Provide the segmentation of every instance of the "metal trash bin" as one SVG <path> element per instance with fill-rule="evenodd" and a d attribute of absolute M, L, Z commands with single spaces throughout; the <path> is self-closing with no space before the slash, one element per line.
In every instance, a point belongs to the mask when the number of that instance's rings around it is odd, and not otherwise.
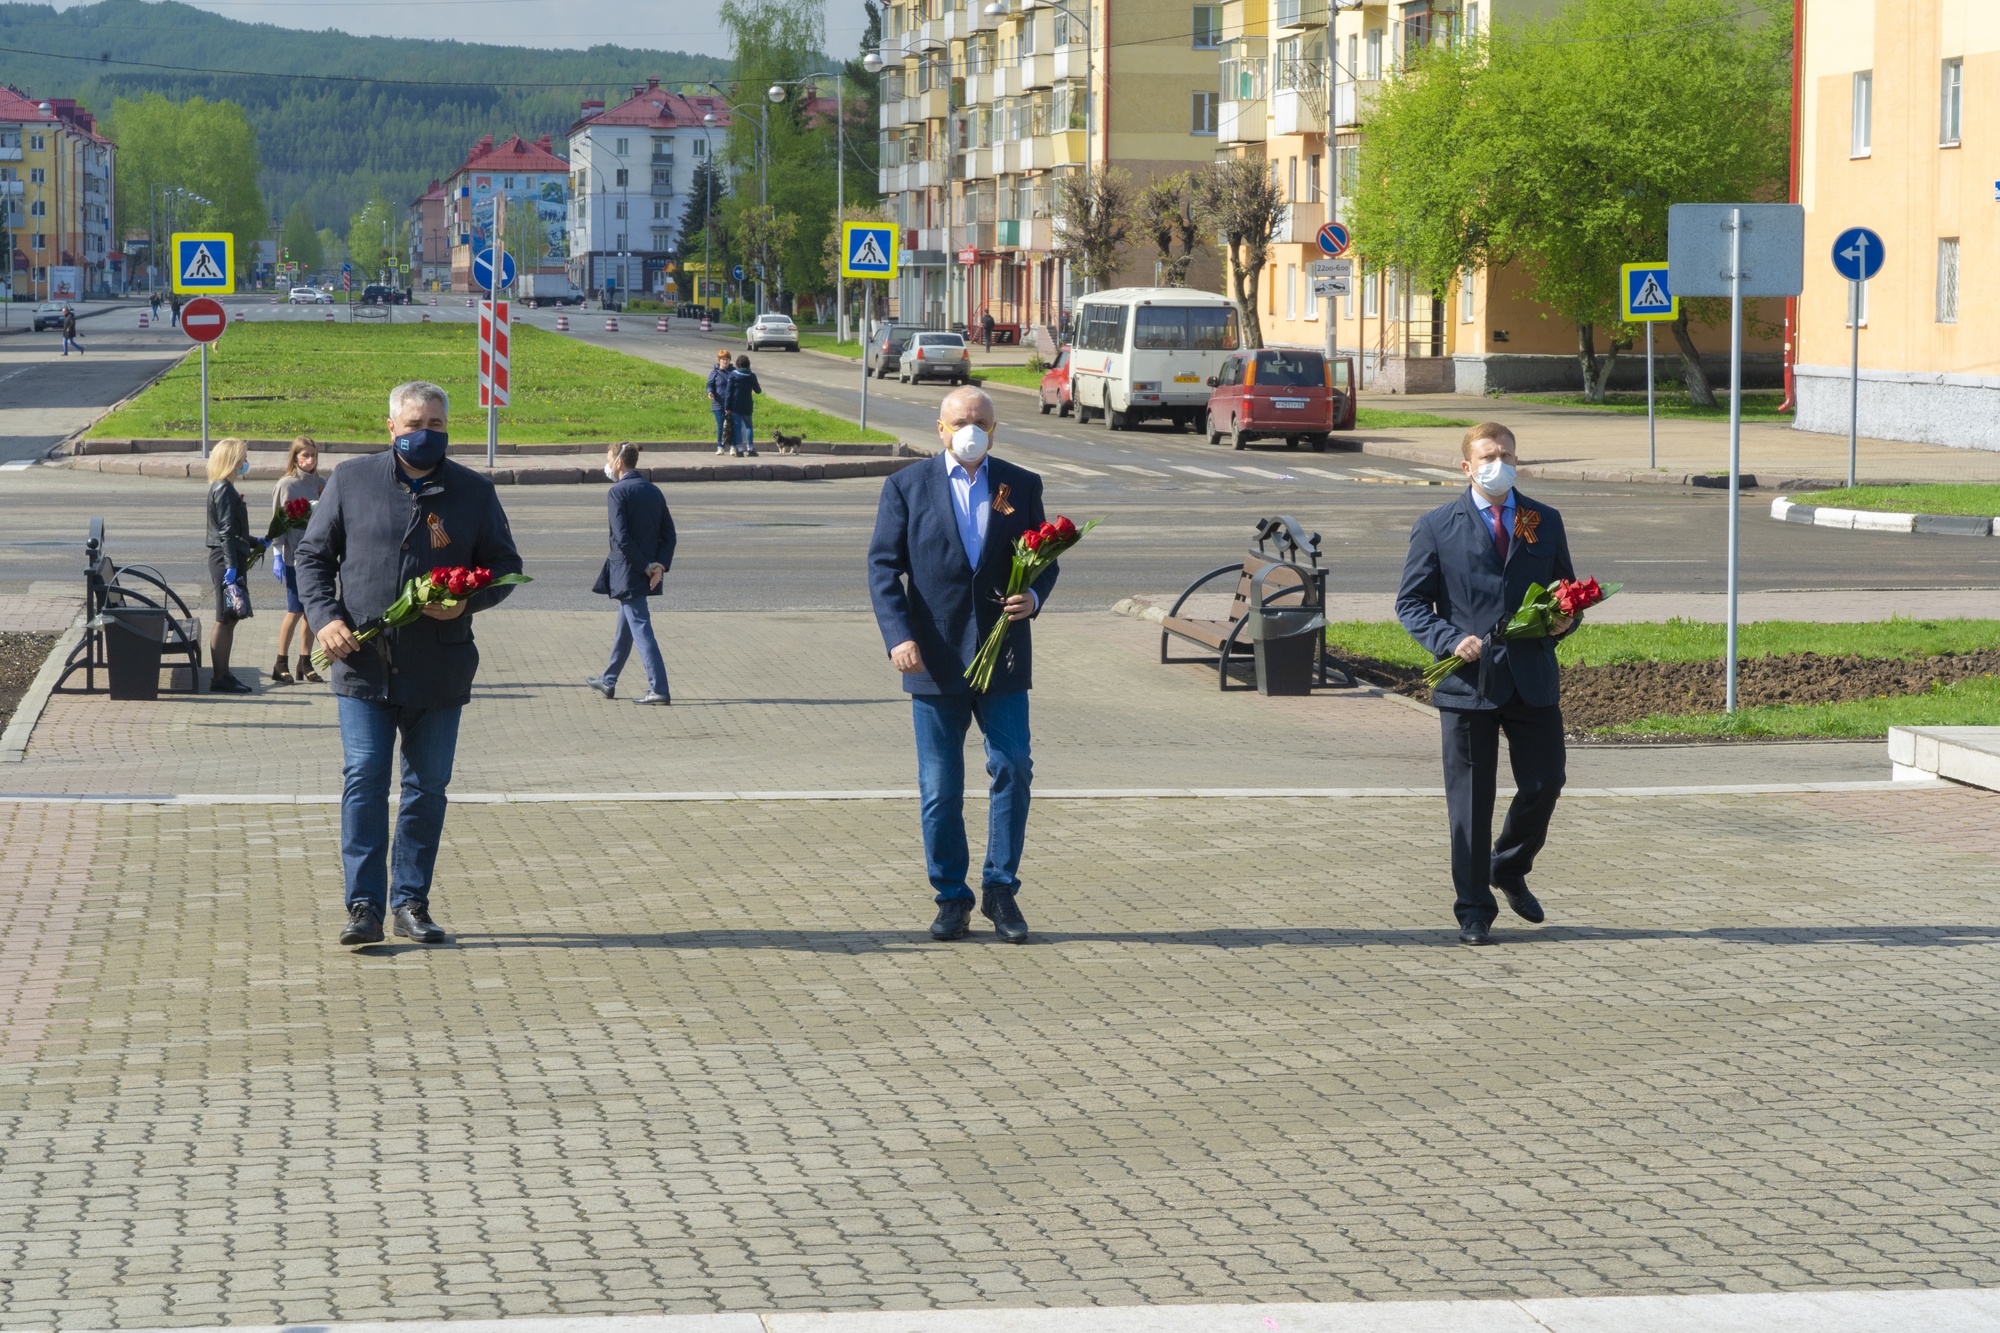
<path fill-rule="evenodd" d="M 109 681 L 109 697 L 114 700 L 153 701 L 158 699 L 162 652 L 166 630 L 167 612 L 160 608 L 136 607 L 106 607 L 91 626 L 103 632 Z"/>
<path fill-rule="evenodd" d="M 1316 683 L 1319 643 L 1325 627 L 1324 605 L 1317 605 L 1316 589 L 1309 580 L 1266 594 L 1263 573 L 1253 582 L 1251 602 L 1248 611 L 1258 693 L 1268 696 L 1309 695 Z M 1300 604 L 1274 606 L 1266 604 L 1272 596 L 1281 596 L 1294 591 L 1302 598 Z"/>

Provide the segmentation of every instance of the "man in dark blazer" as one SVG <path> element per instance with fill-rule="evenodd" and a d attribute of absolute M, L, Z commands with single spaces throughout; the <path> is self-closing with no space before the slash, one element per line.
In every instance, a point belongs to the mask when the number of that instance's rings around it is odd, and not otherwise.
<path fill-rule="evenodd" d="M 1463 664 L 1432 692 L 1442 720 L 1444 769 L 1460 942 L 1489 945 L 1498 886 L 1518 916 L 1538 924 L 1545 914 L 1525 881 L 1545 837 L 1566 774 L 1555 641 L 1572 628 L 1571 620 L 1559 617 L 1552 637 L 1508 640 L 1500 634 L 1531 586 L 1575 577 L 1560 514 L 1515 492 L 1516 443 L 1510 430 L 1496 422 L 1469 429 L 1462 443 L 1462 469 L 1472 481 L 1465 494 L 1416 520 L 1397 601 L 1398 616 L 1409 633 L 1437 656 L 1457 655 Z M 1517 791 L 1497 843 L 1492 836 L 1500 734 L 1506 734 Z"/>
<path fill-rule="evenodd" d="M 320 646 L 335 660 L 330 676 L 345 757 L 341 825 L 348 920 L 339 937 L 343 945 L 380 943 L 384 917 L 393 909 L 395 933 L 422 943 L 441 943 L 446 934 L 428 912 L 432 876 L 441 838 L 462 705 L 468 702 L 479 659 L 472 618 L 509 597 L 512 586 L 489 587 L 449 607 L 426 606 L 416 621 L 359 643 L 355 633 L 378 620 L 411 579 L 439 567 L 486 567 L 496 575 L 522 572 L 522 563 L 491 480 L 447 458 L 448 399 L 435 383 L 409 382 L 390 391 L 390 450 L 344 462 L 335 468 L 297 551 L 297 585 Z M 388 784 L 397 740 L 401 739 L 402 783 L 393 858 L 389 843 Z"/>
<path fill-rule="evenodd" d="M 663 656 L 652 626 L 648 599 L 659 592 L 676 548 L 677 534 L 667 503 L 658 487 L 638 471 L 639 447 L 629 442 L 609 448 L 604 471 L 613 482 L 608 495 L 610 551 L 592 591 L 618 599 L 619 617 L 609 664 L 603 674 L 585 681 L 609 700 L 615 697 L 616 682 L 635 644 L 639 647 L 649 692 L 633 701 L 642 705 L 670 705 L 670 689 Z"/>
<path fill-rule="evenodd" d="M 871 599 L 888 654 L 912 697 L 927 870 L 940 909 L 930 931 L 937 940 L 966 936 L 974 898 L 968 885 L 969 851 L 963 816 L 964 741 L 974 719 L 981 727 L 992 782 L 981 908 L 1004 941 L 1024 941 L 1029 930 L 1016 901 L 1032 774 L 1028 708 L 1032 655 L 1030 624 L 1058 579 L 1052 566 L 1025 593 L 1006 597 L 1014 543 L 1045 519 L 1040 476 L 987 454 L 996 425 L 993 401 L 977 389 L 962 386 L 944 398 L 937 429 L 945 450 L 889 477 L 883 487 L 869 557 Z M 987 635 L 1003 614 L 1013 622 L 987 692 L 973 693 L 964 675 Z"/>

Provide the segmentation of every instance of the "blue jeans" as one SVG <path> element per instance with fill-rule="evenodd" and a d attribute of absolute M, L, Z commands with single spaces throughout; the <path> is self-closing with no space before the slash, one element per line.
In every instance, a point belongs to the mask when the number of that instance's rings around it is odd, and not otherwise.
<path fill-rule="evenodd" d="M 987 853 L 981 879 L 984 887 L 1014 892 L 1021 886 L 1017 873 L 1022 855 L 1032 779 L 1028 692 L 1021 691 L 995 696 L 964 694 L 912 696 L 919 769 L 922 826 L 928 875 L 938 902 L 974 897 L 967 883 L 969 851 L 963 813 L 965 773 L 964 746 L 970 723 L 976 719 L 982 730 L 991 785 Z"/>
<path fill-rule="evenodd" d="M 670 693 L 665 663 L 651 623 L 649 601 L 644 595 L 620 599 L 617 627 L 610 659 L 604 674 L 605 681 L 615 683 L 636 642 L 650 690 L 663 695 Z"/>
<path fill-rule="evenodd" d="M 714 418 L 716 430 L 716 441 L 718 448 L 725 448 L 730 445 L 725 433 L 728 414 L 723 406 L 712 404 L 712 413 Z"/>
<path fill-rule="evenodd" d="M 341 823 L 347 906 L 364 903 L 386 917 L 386 906 L 427 906 L 445 815 L 461 711 L 459 707 L 420 709 L 337 695 L 339 724 L 345 760 Z M 390 855 L 387 799 L 393 743 L 401 735 L 402 783 L 393 859 Z"/>
<path fill-rule="evenodd" d="M 740 451 L 754 451 L 754 425 L 752 416 L 747 413 L 737 413 L 734 417 L 738 432 L 738 438 L 734 447 Z"/>

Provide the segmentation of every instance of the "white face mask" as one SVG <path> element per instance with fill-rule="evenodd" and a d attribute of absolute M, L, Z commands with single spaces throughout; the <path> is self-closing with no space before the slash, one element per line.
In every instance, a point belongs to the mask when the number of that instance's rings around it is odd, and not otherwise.
<path fill-rule="evenodd" d="M 990 434 L 976 424 L 968 423 L 955 431 L 951 437 L 951 451 L 957 459 L 968 465 L 977 463 L 985 457 L 990 446 Z"/>
<path fill-rule="evenodd" d="M 1513 486 L 1516 475 L 1516 468 L 1498 457 L 1482 462 L 1474 471 L 1474 481 L 1487 496 L 1504 496 Z"/>
<path fill-rule="evenodd" d="M 610 480 L 614 482 L 618 480 L 618 474 L 615 468 L 611 463 L 607 462 L 603 468 L 604 475 Z"/>

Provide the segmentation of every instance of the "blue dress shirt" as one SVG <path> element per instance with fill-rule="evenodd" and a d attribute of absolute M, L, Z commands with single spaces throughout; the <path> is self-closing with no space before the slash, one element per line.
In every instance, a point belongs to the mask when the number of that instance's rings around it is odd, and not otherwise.
<path fill-rule="evenodd" d="M 990 470 L 982 465 L 975 475 L 969 473 L 955 455 L 947 454 L 947 465 L 955 517 L 961 541 L 970 566 L 976 570 L 980 563 L 991 515 Z"/>
<path fill-rule="evenodd" d="M 1470 491 L 1475 505 L 1480 511 L 1482 521 L 1485 525 L 1490 538 L 1493 531 L 1492 511 L 1495 506 L 1474 486 Z M 1510 488 L 1501 505 L 1502 521 L 1511 546 L 1516 509 L 1514 491 Z"/>

